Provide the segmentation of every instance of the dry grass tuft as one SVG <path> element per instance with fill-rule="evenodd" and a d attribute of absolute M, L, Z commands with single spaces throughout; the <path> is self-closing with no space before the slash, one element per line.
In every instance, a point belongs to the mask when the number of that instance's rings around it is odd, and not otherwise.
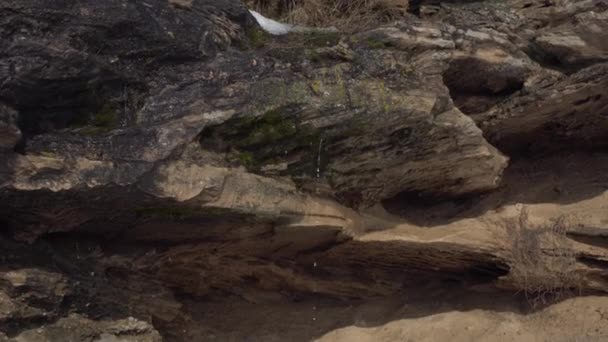
<path fill-rule="evenodd" d="M 507 222 L 507 232 L 511 240 L 510 280 L 515 283 L 516 287 L 522 290 L 532 306 L 545 305 L 571 296 L 580 292 L 581 284 L 581 279 L 576 270 L 576 259 L 573 250 L 568 247 L 568 241 L 566 234 L 568 223 L 566 218 L 560 217 L 550 225 L 533 227 L 530 222 L 527 210 L 524 208 L 517 219 Z"/>
<path fill-rule="evenodd" d="M 247 4 L 253 9 L 258 11 L 267 16 L 286 22 L 299 25 L 315 27 L 335 27 L 344 31 L 353 31 L 365 29 L 381 23 L 394 21 L 406 15 L 408 7 L 408 0 L 246 0 Z"/>

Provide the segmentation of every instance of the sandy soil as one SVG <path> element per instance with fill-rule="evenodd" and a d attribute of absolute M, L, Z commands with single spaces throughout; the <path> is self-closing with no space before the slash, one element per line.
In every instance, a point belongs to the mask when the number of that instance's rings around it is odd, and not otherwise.
<path fill-rule="evenodd" d="M 316 340 L 330 342 L 337 341 L 358 341 L 362 342 L 383 341 L 433 342 L 438 341 L 466 342 L 473 341 L 504 342 L 510 341 L 531 342 L 577 342 L 608 341 L 608 297 L 584 297 L 571 299 L 530 315 L 526 315 L 510 312 L 498 312 L 489 310 L 451 311 L 418 318 L 396 320 L 377 327 L 365 327 L 351 326 L 331 331 Z"/>
<path fill-rule="evenodd" d="M 608 341 L 608 297 L 577 297 L 543 308 L 531 310 L 525 298 L 501 293 L 473 293 L 450 289 L 442 293 L 419 293 L 408 298 L 407 294 L 373 301 L 345 303 L 316 299 L 297 303 L 251 304 L 240 301 L 193 304 L 190 308 L 198 324 L 183 333 L 207 341 L 265 341 L 382 342 L 398 341 L 425 342 L 447 341 L 462 342 L 478 341 L 497 342 L 517 341 L 530 342 L 595 342 Z"/>
<path fill-rule="evenodd" d="M 207 341 L 263 341 L 384 342 L 395 341 L 428 342 L 444 341 L 457 342 L 483 341 L 492 342 L 520 341 L 525 342 L 608 342 L 608 297 L 594 296 L 571 298 L 548 306 L 532 308 L 529 300 L 518 294 L 495 292 L 486 293 L 462 289 L 462 284 L 435 284 L 424 290 L 397 294 L 393 297 L 359 302 L 341 302 L 319 298 L 300 299 L 297 303 L 280 301 L 261 304 L 246 303 L 240 300 L 216 302 L 192 302 L 188 309 L 197 323 L 183 333 Z M 503 188 L 493 193 L 471 200 L 417 206 L 407 205 L 407 198 L 397 198 L 386 203 L 385 208 L 374 208 L 369 211 L 370 223 L 360 239 L 394 239 L 401 235 L 409 239 L 432 240 L 441 237 L 453 241 L 472 239 L 485 240 L 488 222 L 516 216 L 521 207 L 526 207 L 534 223 L 543 224 L 565 214 L 576 224 L 603 228 L 608 223 L 608 193 L 608 153 L 572 153 L 548 158 L 515 160 L 507 171 Z M 496 236 L 487 235 L 488 243 L 496 244 Z M 445 237 L 446 230 L 454 230 L 454 236 Z M 390 223 L 374 227 L 374 218 L 379 222 Z"/>

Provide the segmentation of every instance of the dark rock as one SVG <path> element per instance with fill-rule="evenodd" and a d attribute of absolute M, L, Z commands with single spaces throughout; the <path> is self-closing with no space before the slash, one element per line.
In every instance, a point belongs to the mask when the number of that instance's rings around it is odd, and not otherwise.
<path fill-rule="evenodd" d="M 561 287 L 607 292 L 605 235 L 604 179 L 597 175 L 583 185 L 594 188 L 582 203 L 558 201 L 575 186 L 515 184 L 502 180 L 509 161 L 529 157 L 531 151 L 549 155 L 565 150 L 598 150 L 607 147 L 608 74 L 605 45 L 605 11 L 599 1 L 573 2 L 418 1 L 411 7 L 432 6 L 434 10 L 359 33 L 313 32 L 268 38 L 253 22 L 248 12 L 238 0 L 61 1 L 3 0 L 0 4 L 0 276 L 0 340 L 100 340 L 159 341 L 158 328 L 168 340 L 200 341 L 200 318 L 192 314 L 182 303 L 230 297 L 257 302 L 326 298 L 348 300 L 394 295 L 431 284 L 453 282 L 467 289 L 502 288 L 515 292 L 529 290 L 518 276 L 518 248 L 530 236 L 535 270 L 559 270 L 536 277 L 549 282 L 564 272 L 581 280 Z M 387 214 L 381 206 L 389 201 L 392 207 L 407 204 L 432 211 L 427 218 L 410 219 L 407 208 Z M 522 201 L 536 207 L 538 227 L 524 220 L 511 222 Z M 544 225 L 556 214 L 591 211 L 566 226 Z M 527 190 L 551 194 L 527 198 Z M 450 210 L 435 212 L 434 202 Z M 594 229 L 574 232 L 580 225 Z"/>
<path fill-rule="evenodd" d="M 550 79 L 527 88 L 526 94 L 511 98 L 482 114 L 474 117 L 490 141 L 505 151 L 513 151 L 530 149 L 538 151 L 563 149 L 600 148 L 607 145 L 606 134 L 608 130 L 606 118 L 608 114 L 608 99 L 604 91 L 608 85 L 608 64 L 599 64 L 579 71 L 568 78 L 554 80 Z"/>
<path fill-rule="evenodd" d="M 26 325 L 35 322 L 41 322 L 50 321 L 57 318 L 61 313 L 63 302 L 71 291 L 68 280 L 60 274 L 32 268 L 0 272 L 0 329 L 7 332 L 19 329 L 19 325 Z"/>
<path fill-rule="evenodd" d="M 21 128 L 28 136 L 90 123 L 106 130 L 133 123 L 133 114 L 141 106 L 140 99 L 149 86 L 147 81 L 161 70 L 179 64 L 205 60 L 229 45 L 244 39 L 245 30 L 252 22 L 246 9 L 236 1 L 209 1 L 201 0 L 180 2 L 157 0 L 146 3 L 117 1 L 100 2 L 91 0 L 82 2 L 62 1 L 50 4 L 43 0 L 5 1 L 0 5 L 0 48 L 4 53 L 0 60 L 1 98 L 20 112 Z"/>
<path fill-rule="evenodd" d="M 160 335 L 149 323 L 135 319 L 131 317 L 127 319 L 111 321 L 94 321 L 78 315 L 71 315 L 52 324 L 44 327 L 25 331 L 21 333 L 13 339 L 9 339 L 8 342 L 19 341 L 45 342 L 74 341 L 84 341 L 94 339 L 97 341 L 119 342 L 159 342 L 163 340 Z"/>
<path fill-rule="evenodd" d="M 21 132 L 17 126 L 18 119 L 18 115 L 16 111 L 11 108 L 4 105 L 0 103 L 0 152 L 5 151 L 11 151 L 17 144 L 21 138 Z"/>

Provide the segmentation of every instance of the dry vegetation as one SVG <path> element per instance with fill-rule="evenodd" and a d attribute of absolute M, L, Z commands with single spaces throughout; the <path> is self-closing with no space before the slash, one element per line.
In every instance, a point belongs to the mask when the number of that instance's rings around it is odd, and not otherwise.
<path fill-rule="evenodd" d="M 517 219 L 507 222 L 507 232 L 510 238 L 511 246 L 510 280 L 523 291 L 530 302 L 533 306 L 544 305 L 575 294 L 580 291 L 580 277 L 575 268 L 576 261 L 574 253 L 568 245 L 566 234 L 568 223 L 566 218 L 560 217 L 551 224 L 544 226 L 533 226 L 530 221 L 527 210 L 524 208 Z"/>
<path fill-rule="evenodd" d="M 267 16 L 286 22 L 300 25 L 316 27 L 334 27 L 346 31 L 360 30 L 381 23 L 395 21 L 407 14 L 408 0 L 247 0 L 249 7 L 262 13 Z"/>

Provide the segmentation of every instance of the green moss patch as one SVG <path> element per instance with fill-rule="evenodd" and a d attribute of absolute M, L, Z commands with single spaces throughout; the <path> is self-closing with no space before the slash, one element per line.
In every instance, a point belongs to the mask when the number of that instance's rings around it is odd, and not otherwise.
<path fill-rule="evenodd" d="M 373 38 L 368 38 L 365 42 L 366 47 L 370 49 L 382 49 L 387 48 L 387 44 L 384 42 L 380 40 Z"/>
<path fill-rule="evenodd" d="M 342 33 L 336 32 L 304 32 L 300 33 L 294 32 L 278 38 L 270 45 L 270 49 L 266 52 L 269 56 L 280 59 L 286 62 L 295 62 L 307 59 L 314 63 L 332 61 L 331 57 L 326 55 L 321 52 L 324 48 L 333 47 L 340 43 L 343 37 Z"/>
<path fill-rule="evenodd" d="M 75 126 L 82 126 L 75 130 L 76 133 L 87 136 L 95 136 L 104 134 L 120 126 L 120 120 L 116 106 L 108 103 L 101 107 L 99 111 L 90 115 L 89 121 L 83 124 L 79 124 Z"/>
<path fill-rule="evenodd" d="M 105 104 L 100 110 L 100 111 L 94 114 L 92 120 L 92 125 L 96 127 L 104 128 L 109 129 L 113 129 L 119 125 L 119 121 L 118 114 L 116 108 L 110 104 Z"/>
<path fill-rule="evenodd" d="M 269 43 L 271 39 L 270 35 L 258 27 L 250 27 L 246 32 L 246 38 L 241 44 L 241 49 L 246 50 L 255 50 L 263 47 Z"/>
<path fill-rule="evenodd" d="M 287 107 L 279 107 L 268 111 L 260 117 L 243 117 L 233 119 L 221 125 L 209 129 L 203 132 L 201 142 L 205 148 L 213 148 L 213 146 L 224 146 L 228 161 L 244 166 L 249 170 L 255 172 L 260 171 L 261 167 L 268 164 L 275 164 L 283 162 L 299 166 L 295 168 L 291 167 L 286 172 L 301 172 L 314 173 L 316 169 L 316 163 L 321 136 L 320 132 L 312 126 L 302 123 L 298 116 L 297 108 Z"/>
<path fill-rule="evenodd" d="M 343 37 L 343 34 L 339 32 L 313 31 L 309 32 L 299 33 L 291 33 L 288 35 L 288 39 L 295 41 L 305 47 L 311 48 L 320 47 L 329 47 L 337 45 Z"/>

